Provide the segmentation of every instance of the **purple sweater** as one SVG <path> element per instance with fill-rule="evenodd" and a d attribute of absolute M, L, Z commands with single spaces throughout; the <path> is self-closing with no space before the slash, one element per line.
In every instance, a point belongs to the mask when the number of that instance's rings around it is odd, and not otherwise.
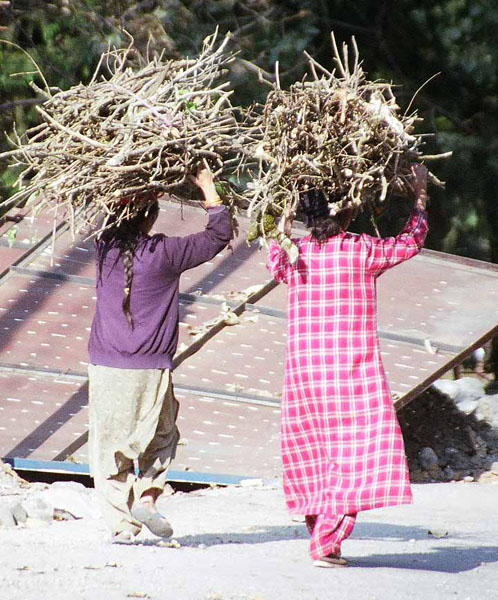
<path fill-rule="evenodd" d="M 171 369 L 178 342 L 179 302 L 179 280 L 182 272 L 195 267 L 211 259 L 227 245 L 231 236 L 231 220 L 227 208 L 213 208 L 208 210 L 209 221 L 204 231 L 183 237 L 169 237 L 161 234 L 139 238 L 134 259 L 130 303 L 134 326 L 132 330 L 121 307 L 124 297 L 124 267 L 116 248 L 109 248 L 100 272 L 97 263 L 97 303 L 89 340 L 90 364 L 120 368 L 137 369 Z"/>

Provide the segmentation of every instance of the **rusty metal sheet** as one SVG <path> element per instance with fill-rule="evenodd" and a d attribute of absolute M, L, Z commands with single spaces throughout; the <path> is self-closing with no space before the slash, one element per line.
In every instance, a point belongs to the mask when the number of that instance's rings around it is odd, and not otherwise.
<path fill-rule="evenodd" d="M 429 341 L 434 348 L 447 348 L 455 353 L 468 347 L 498 324 L 498 266 L 424 250 L 420 255 L 383 274 L 378 281 L 379 329 L 383 332 Z"/>
<path fill-rule="evenodd" d="M 208 342 L 201 350 L 178 368 L 175 373 L 176 380 L 183 385 L 200 385 L 212 389 L 218 389 L 263 398 L 268 397 L 277 399 L 281 397 L 284 370 L 287 329 L 285 313 L 268 315 L 263 313 L 268 309 L 263 304 L 267 299 L 266 297 L 254 307 L 262 312 L 251 311 L 242 315 L 240 324 L 225 329 Z M 422 345 L 392 339 L 382 336 L 380 340 L 382 357 L 392 393 L 401 398 L 416 386 L 421 386 L 432 373 L 444 367 L 454 355 L 440 351 L 433 354 Z"/>
<path fill-rule="evenodd" d="M 26 247 L 18 245 L 11 247 L 4 245 L 0 247 L 0 273 L 6 272 L 13 263 L 19 259 L 24 255 L 26 251 Z"/>
<path fill-rule="evenodd" d="M 193 394 L 177 386 L 175 394 L 180 403 L 178 425 L 180 429 L 181 440 L 174 466 L 175 470 L 205 473 L 209 472 L 251 477 L 277 477 L 281 471 L 280 446 L 280 409 L 278 405 L 265 405 L 250 401 L 242 402 L 230 398 L 220 399 L 203 393 Z"/>
<path fill-rule="evenodd" d="M 27 367 L 81 372 L 85 372 L 88 362 L 87 345 L 96 298 L 93 286 L 79 284 L 72 281 L 16 275 L 9 278 L 0 288 L 0 362 Z M 205 324 L 220 316 L 220 305 L 180 300 L 179 349 L 189 346 L 205 328 Z"/>
<path fill-rule="evenodd" d="M 263 477 L 272 478 L 280 475 L 281 467 L 279 430 L 280 430 L 280 408 L 276 405 L 263 405 L 248 401 L 242 404 L 235 399 L 218 399 L 206 394 L 196 395 L 177 388 L 175 393 L 180 403 L 180 410 L 178 423 L 181 434 L 181 443 L 174 466 L 176 470 L 193 471 L 204 473 L 225 473 L 229 475 L 243 475 L 249 477 Z"/>
<path fill-rule="evenodd" d="M 286 332 L 286 320 L 250 311 L 243 314 L 238 325 L 227 327 L 206 343 L 202 349 L 179 366 L 175 371 L 175 380 L 180 385 L 196 385 L 211 389 L 260 397 L 281 398 L 287 333 Z"/>
<path fill-rule="evenodd" d="M 23 264 L 23 267 L 38 271 L 46 271 L 54 274 L 75 276 L 93 279 L 95 278 L 94 247 L 94 242 L 90 240 L 85 241 L 80 239 L 73 242 L 69 231 L 65 231 L 61 236 L 56 239 L 54 245 L 48 245 L 39 253 Z"/>
<path fill-rule="evenodd" d="M 231 246 L 220 253 L 212 260 L 186 272 L 181 277 L 180 292 L 211 295 L 230 294 L 269 280 L 269 275 L 266 269 L 266 253 L 255 244 L 249 247 L 245 241 L 245 234 L 248 224 L 247 219 L 239 217 L 240 236 L 232 242 Z M 84 240 L 80 235 L 76 240 L 72 239 L 70 231 L 66 231 L 57 238 L 53 247 L 48 245 L 43 251 L 26 262 L 23 266 L 32 269 L 67 275 L 91 278 L 95 278 L 94 255 L 94 244 L 92 240 Z M 158 220 L 152 232 L 162 232 L 168 235 L 183 236 L 203 230 L 207 221 L 207 215 L 203 209 L 175 203 L 162 202 Z"/>
<path fill-rule="evenodd" d="M 4 276 L 8 271 L 10 266 L 19 262 L 35 248 L 47 238 L 53 230 L 53 221 L 45 215 L 35 217 L 31 215 L 29 209 L 16 209 L 9 212 L 0 222 L 0 277 Z"/>
<path fill-rule="evenodd" d="M 287 285 L 283 284 L 277 285 L 265 295 L 265 297 L 260 300 L 258 304 L 262 306 L 265 309 L 277 311 L 281 315 L 285 315 L 287 312 Z"/>
<path fill-rule="evenodd" d="M 470 259 L 448 255 L 424 249 L 420 255 L 386 272 L 378 279 L 378 328 L 391 390 L 399 397 L 396 403 L 398 407 L 403 406 L 445 372 L 460 361 L 474 349 L 498 332 L 498 266 Z M 285 314 L 287 303 L 286 285 L 279 285 L 259 301 L 260 310 L 275 316 Z M 420 374 L 415 375 L 403 361 L 391 360 L 395 353 L 388 352 L 389 344 L 403 344 L 404 356 L 411 356 L 411 363 Z"/>
<path fill-rule="evenodd" d="M 275 477 L 280 474 L 279 431 L 280 410 L 278 405 L 264 404 L 251 401 L 243 402 L 227 397 L 221 399 L 204 393 L 194 392 L 180 388 L 175 392 L 180 404 L 178 422 L 181 438 L 175 463 L 175 472 L 209 473 L 250 477 Z M 84 438 L 88 427 L 87 384 L 80 380 L 46 374 L 25 374 L 0 372 L 0 383 L 4 393 L 0 405 L 0 455 L 6 458 L 25 458 L 40 462 L 56 460 L 63 449 L 70 449 L 76 439 Z M 67 457 L 74 463 L 84 464 L 88 463 L 87 446 L 86 442 Z"/>
<path fill-rule="evenodd" d="M 442 351 L 435 354 L 428 352 L 426 348 L 417 344 L 394 340 L 381 336 L 380 340 L 381 354 L 386 376 L 397 407 L 400 401 L 406 402 L 407 396 L 416 388 L 422 391 L 429 385 L 428 381 L 434 373 L 441 370 L 446 371 L 448 362 L 452 359 L 453 355 Z"/>
<path fill-rule="evenodd" d="M 14 209 L 8 212 L 7 217 L 0 225 L 0 238 L 1 242 L 8 241 L 9 235 L 9 231 L 15 230 L 14 238 L 17 243 L 32 246 L 53 230 L 53 218 L 48 214 L 34 216 L 31 212 L 29 208 L 23 208 L 21 209 Z"/>
<path fill-rule="evenodd" d="M 55 279 L 17 276 L 11 277 L 0 286 L 0 362 L 49 369 L 84 371 L 87 365 L 87 345 L 91 322 L 93 316 L 95 296 L 93 288 L 69 282 L 62 282 Z"/>
<path fill-rule="evenodd" d="M 36 374 L 29 371 L 13 373 L 1 369 L 0 374 L 0 384 L 2 391 L 0 399 L 0 456 L 5 457 L 30 458 L 40 460 L 54 460 L 63 448 L 67 446 L 85 432 L 88 420 L 87 409 L 87 386 L 84 380 L 76 380 L 64 376 Z M 86 461 L 86 455 L 81 459 Z"/>
<path fill-rule="evenodd" d="M 381 337 L 390 338 L 432 347 L 436 351 L 445 351 L 455 354 L 467 348 L 498 325 L 498 266 L 435 252 L 424 250 L 420 255 L 384 273 L 378 280 L 378 326 Z M 285 312 L 287 308 L 287 289 L 285 285 L 278 285 L 260 303 L 267 308 Z"/>

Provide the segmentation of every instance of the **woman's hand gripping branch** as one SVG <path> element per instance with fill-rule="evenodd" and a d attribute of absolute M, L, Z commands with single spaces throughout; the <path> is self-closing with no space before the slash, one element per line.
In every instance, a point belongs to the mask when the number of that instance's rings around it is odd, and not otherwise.
<path fill-rule="evenodd" d="M 428 198 L 427 189 L 427 181 L 428 171 L 426 167 L 420 164 L 412 164 L 411 169 L 413 178 L 412 181 L 412 187 L 415 198 L 415 207 L 420 210 L 425 210 Z"/>
<path fill-rule="evenodd" d="M 205 167 L 201 167 L 195 176 L 191 176 L 191 180 L 201 189 L 204 197 L 204 205 L 205 209 L 221 206 L 223 203 L 216 190 L 213 174 L 206 162 Z"/>

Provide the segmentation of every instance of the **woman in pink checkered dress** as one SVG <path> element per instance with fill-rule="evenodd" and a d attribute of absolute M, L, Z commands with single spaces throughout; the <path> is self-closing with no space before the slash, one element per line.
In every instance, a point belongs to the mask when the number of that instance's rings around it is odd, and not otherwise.
<path fill-rule="evenodd" d="M 404 229 L 397 237 L 383 238 L 352 234 L 346 231 L 352 216 L 351 210 L 344 211 L 337 217 L 329 217 L 326 199 L 318 194 L 308 195 L 301 205 L 312 234 L 298 241 L 299 259 L 295 265 L 290 264 L 286 253 L 275 243 L 270 245 L 269 269 L 275 279 L 288 285 L 288 339 L 282 413 L 282 446 L 284 470 L 284 491 L 289 512 L 306 516 L 306 523 L 311 535 L 311 555 L 316 566 L 347 566 L 346 561 L 340 556 L 341 544 L 352 532 L 358 511 L 412 502 L 412 497 L 403 441 L 382 363 L 377 329 L 376 280 L 386 270 L 418 254 L 422 247 L 427 232 L 426 201 L 427 170 L 421 165 L 413 166 L 414 209 Z M 291 219 L 286 218 L 283 227 L 290 232 Z"/>

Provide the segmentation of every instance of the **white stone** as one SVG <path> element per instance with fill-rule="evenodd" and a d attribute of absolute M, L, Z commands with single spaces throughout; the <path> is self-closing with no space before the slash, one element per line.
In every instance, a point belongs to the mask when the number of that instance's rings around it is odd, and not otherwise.
<path fill-rule="evenodd" d="M 433 385 L 437 390 L 451 398 L 454 402 L 458 404 L 462 402 L 478 400 L 485 395 L 484 382 L 472 377 L 465 377 L 455 380 L 443 379 L 437 380 Z"/>
<path fill-rule="evenodd" d="M 478 400 L 485 395 L 485 382 L 472 377 L 463 377 L 463 378 L 456 380 L 457 388 L 457 394 L 455 400 L 456 404 L 468 400 Z"/>
<path fill-rule="evenodd" d="M 97 508 L 93 503 L 92 500 L 85 487 L 74 482 L 67 482 L 75 485 L 60 485 L 59 481 L 59 485 L 53 484 L 46 490 L 39 495 L 54 508 L 66 511 L 78 519 L 85 518 L 95 519 L 99 518 L 99 512 Z"/>
<path fill-rule="evenodd" d="M 24 523 L 26 522 L 28 516 L 26 511 L 22 505 L 22 504 L 18 502 L 11 506 L 11 511 L 14 518 L 17 524 Z"/>
<path fill-rule="evenodd" d="M 477 400 L 471 400 L 467 399 L 458 403 L 457 404 L 458 409 L 463 413 L 467 415 L 473 414 L 479 406 L 479 401 Z"/>
<path fill-rule="evenodd" d="M 243 487 L 259 487 L 263 486 L 263 480 L 260 478 L 254 478 L 252 479 L 245 479 L 240 481 L 239 485 Z"/>
<path fill-rule="evenodd" d="M 42 493 L 37 493 L 29 497 L 21 503 L 26 512 L 29 520 L 39 520 L 49 522 L 53 520 L 54 506 L 50 504 L 43 498 L 41 497 Z"/>
<path fill-rule="evenodd" d="M 432 385 L 441 393 L 445 395 L 454 400 L 458 393 L 457 381 L 455 380 L 444 379 L 440 379 L 435 381 Z"/>
<path fill-rule="evenodd" d="M 16 523 L 10 507 L 4 504 L 0 504 L 0 528 L 8 528 L 15 527 Z"/>
<path fill-rule="evenodd" d="M 490 425 L 498 430 L 498 394 L 493 395 L 483 396 L 478 403 L 479 405 L 476 411 L 476 417 L 480 420 L 484 420 Z"/>
<path fill-rule="evenodd" d="M 434 529 L 428 531 L 428 534 L 436 538 L 443 538 L 448 536 L 448 530 L 444 529 Z"/>
<path fill-rule="evenodd" d="M 81 483 L 73 481 L 56 481 L 49 486 L 50 489 L 68 489 L 84 494 L 89 494 L 90 490 Z"/>
<path fill-rule="evenodd" d="M 48 521 L 44 519 L 32 518 L 28 518 L 26 522 L 25 526 L 29 528 L 36 528 L 45 527 L 49 525 L 49 521 Z"/>

